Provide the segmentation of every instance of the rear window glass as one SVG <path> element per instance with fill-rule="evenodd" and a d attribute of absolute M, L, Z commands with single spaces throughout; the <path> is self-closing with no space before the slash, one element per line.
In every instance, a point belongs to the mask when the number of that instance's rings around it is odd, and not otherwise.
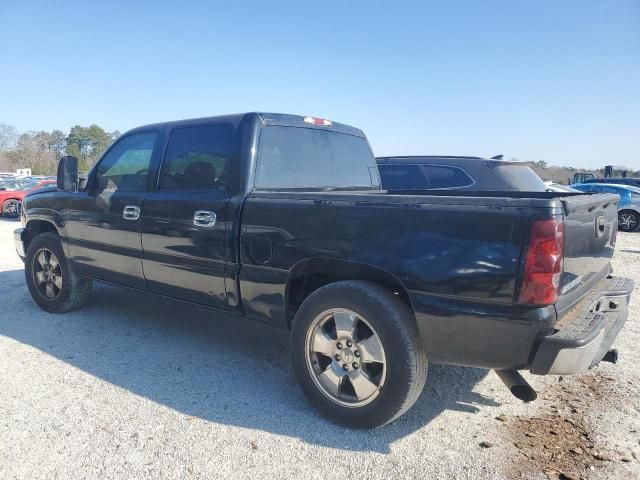
<path fill-rule="evenodd" d="M 270 126 L 262 129 L 261 134 L 255 180 L 255 188 L 360 188 L 377 189 L 381 186 L 374 157 L 366 140 L 361 137 L 326 130 L 307 128 L 279 126 Z"/>
<path fill-rule="evenodd" d="M 382 164 L 378 166 L 382 181 L 383 188 L 389 190 L 420 190 L 429 188 L 426 178 L 422 170 L 420 165 L 412 164 Z"/>
<path fill-rule="evenodd" d="M 547 191 L 547 187 L 542 179 L 529 167 L 525 165 L 517 165 L 501 164 L 492 167 L 494 174 L 516 190 L 521 191 L 538 191 L 542 192 Z"/>

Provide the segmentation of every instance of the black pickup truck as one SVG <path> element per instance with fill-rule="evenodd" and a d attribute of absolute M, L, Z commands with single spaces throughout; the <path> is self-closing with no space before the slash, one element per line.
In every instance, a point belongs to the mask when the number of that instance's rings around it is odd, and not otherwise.
<path fill-rule="evenodd" d="M 33 193 L 24 200 L 22 227 L 15 232 L 16 249 L 25 262 L 26 283 L 35 302 L 48 312 L 67 312 L 88 302 L 93 279 L 198 304 L 290 330 L 293 365 L 300 386 L 310 401 L 331 419 L 355 427 L 371 427 L 391 422 L 414 404 L 425 383 L 428 361 L 495 369 L 514 394 L 527 402 L 536 394 L 517 371 L 528 370 L 534 374 L 569 374 L 583 371 L 603 360 L 616 360 L 611 345 L 627 317 L 632 280 L 612 276 L 610 264 L 617 232 L 617 195 L 537 192 L 430 192 L 424 195 L 391 195 L 381 189 L 378 168 L 366 138 L 360 130 L 323 119 L 280 114 L 252 113 L 156 124 L 133 129 L 117 139 L 84 180 L 78 178 L 77 159 L 65 156 L 59 165 L 57 190 Z"/>

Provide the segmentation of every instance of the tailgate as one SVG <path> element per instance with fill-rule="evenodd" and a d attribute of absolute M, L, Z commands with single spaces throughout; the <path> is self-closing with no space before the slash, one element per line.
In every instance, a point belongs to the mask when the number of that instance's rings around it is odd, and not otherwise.
<path fill-rule="evenodd" d="M 559 316 L 581 299 L 592 287 L 610 273 L 610 260 L 613 254 L 617 230 L 617 204 L 620 196 L 612 194 L 586 194 L 561 198 L 565 216 L 565 222 L 564 269 L 561 281 L 560 294 L 556 307 Z"/>

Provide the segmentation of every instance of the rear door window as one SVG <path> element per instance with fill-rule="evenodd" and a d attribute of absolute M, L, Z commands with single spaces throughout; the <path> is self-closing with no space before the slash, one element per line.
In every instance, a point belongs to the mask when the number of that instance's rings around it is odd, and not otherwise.
<path fill-rule="evenodd" d="M 160 175 L 159 190 L 195 190 L 224 188 L 231 145 L 232 129 L 230 125 L 200 125 L 178 128 L 172 132 L 166 151 Z"/>

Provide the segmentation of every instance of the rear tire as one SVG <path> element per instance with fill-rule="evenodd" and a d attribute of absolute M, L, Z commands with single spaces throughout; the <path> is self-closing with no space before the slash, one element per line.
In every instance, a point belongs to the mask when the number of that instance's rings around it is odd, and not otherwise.
<path fill-rule="evenodd" d="M 64 254 L 60 239 L 56 234 L 48 232 L 37 236 L 29 243 L 25 258 L 25 277 L 28 288 L 33 299 L 43 310 L 52 313 L 63 313 L 78 309 L 85 305 L 90 298 L 92 287 L 92 280 L 78 275 L 72 270 Z"/>
<path fill-rule="evenodd" d="M 618 215 L 618 222 L 619 230 L 626 232 L 632 232 L 638 229 L 640 222 L 640 214 L 634 211 L 630 210 L 621 210 Z"/>
<path fill-rule="evenodd" d="M 390 291 L 376 284 L 363 281 L 341 281 L 320 288 L 307 297 L 295 315 L 292 327 L 292 344 L 293 366 L 298 382 L 309 401 L 317 407 L 323 415 L 334 422 L 358 428 L 371 428 L 387 424 L 402 415 L 415 403 L 423 389 L 427 373 L 427 361 L 413 314 L 404 302 Z"/>

